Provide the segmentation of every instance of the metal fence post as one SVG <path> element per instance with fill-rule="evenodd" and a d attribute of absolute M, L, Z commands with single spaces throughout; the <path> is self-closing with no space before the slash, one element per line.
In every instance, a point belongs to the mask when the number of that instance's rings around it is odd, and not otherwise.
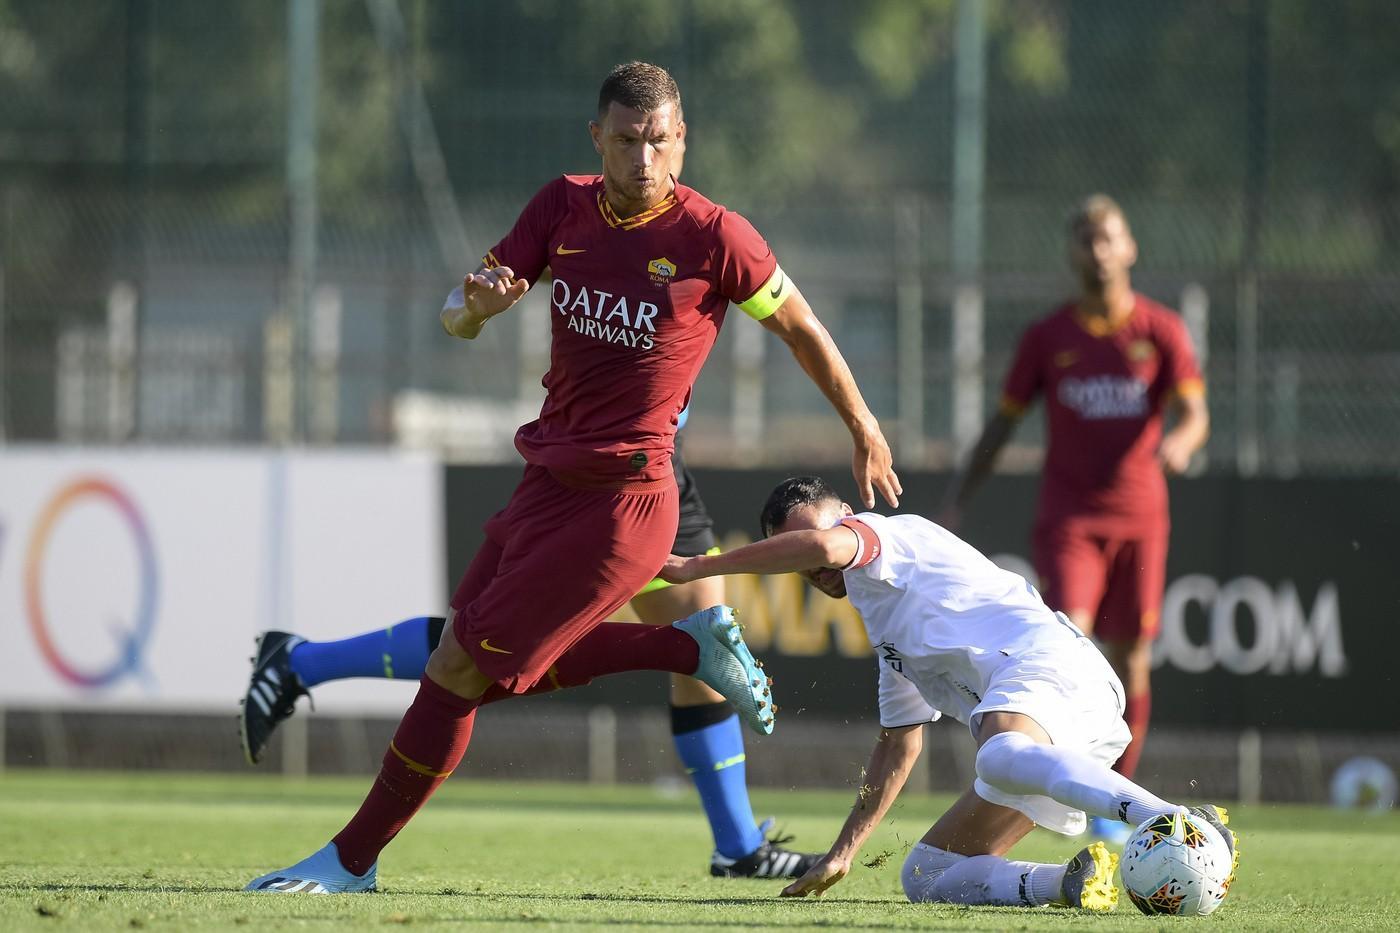
<path fill-rule="evenodd" d="M 984 342 L 983 295 L 981 280 L 982 213 L 985 169 L 986 75 L 985 4 L 978 0 L 958 0 L 956 9 L 954 91 L 952 231 L 952 268 L 954 288 L 952 299 L 952 419 L 953 455 L 959 459 L 973 444 L 980 432 L 983 416 Z"/>
<path fill-rule="evenodd" d="M 594 784 L 615 784 L 617 779 L 617 716 L 612 707 L 599 705 L 589 709 L 587 721 L 588 745 L 588 781 Z"/>

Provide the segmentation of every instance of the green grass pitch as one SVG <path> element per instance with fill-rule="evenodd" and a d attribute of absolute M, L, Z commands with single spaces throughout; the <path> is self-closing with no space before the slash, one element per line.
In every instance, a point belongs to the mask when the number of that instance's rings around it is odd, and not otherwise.
<path fill-rule="evenodd" d="M 1241 877 L 1217 915 L 1191 920 L 1142 917 L 1124 899 L 1116 914 L 1088 916 L 1069 911 L 910 905 L 902 899 L 898 874 L 904 852 L 948 801 L 916 794 L 903 798 L 850 876 L 820 900 L 778 900 L 779 883 L 712 879 L 706 873 L 710 839 L 692 792 L 666 796 L 649 787 L 450 782 L 381 859 L 379 894 L 332 897 L 244 894 L 238 888 L 259 873 L 288 864 L 318 847 L 343 824 L 366 790 L 367 778 L 288 781 L 264 775 L 218 776 L 11 771 L 0 777 L 0 930 L 202 930 L 489 929 L 496 930 L 761 929 L 1059 930 L 1072 926 L 1100 930 L 1184 929 L 1183 924 L 1221 930 L 1396 929 L 1400 915 L 1400 813 L 1377 816 L 1298 807 L 1235 808 L 1233 823 L 1241 834 Z M 801 846 L 824 848 L 849 808 L 847 792 L 754 792 L 757 812 L 776 814 Z M 1016 848 L 1018 857 L 1048 860 L 1068 858 L 1076 843 L 1038 831 Z"/>

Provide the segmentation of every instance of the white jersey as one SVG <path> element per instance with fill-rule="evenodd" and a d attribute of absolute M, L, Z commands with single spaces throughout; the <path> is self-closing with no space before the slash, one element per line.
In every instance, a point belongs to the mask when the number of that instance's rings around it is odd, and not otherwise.
<path fill-rule="evenodd" d="M 995 672 L 1022 659 L 1074 648 L 1081 637 L 1065 617 L 1051 611 L 1031 584 L 1017 574 L 1000 568 L 976 549 L 942 527 L 917 515 L 884 516 L 863 512 L 844 520 L 857 534 L 862 544 L 844 574 L 848 596 L 863 620 L 879 664 L 879 706 L 882 727 L 897 727 L 932 721 L 944 713 L 966 724 L 986 695 Z"/>

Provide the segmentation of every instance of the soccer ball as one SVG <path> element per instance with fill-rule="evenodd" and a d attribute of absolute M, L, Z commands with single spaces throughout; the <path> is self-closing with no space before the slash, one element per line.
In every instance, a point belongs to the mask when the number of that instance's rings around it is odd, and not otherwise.
<path fill-rule="evenodd" d="M 1331 781 L 1331 797 L 1333 805 L 1339 808 L 1373 810 L 1380 811 L 1389 809 L 1397 803 L 1398 784 L 1396 775 L 1385 763 L 1373 757 L 1361 756 L 1349 759 L 1338 768 Z"/>
<path fill-rule="evenodd" d="M 1232 879 L 1233 860 L 1230 849 L 1215 828 L 1201 818 L 1183 810 L 1158 816 L 1148 820 L 1135 829 L 1126 843 L 1121 865 L 1122 880 L 1132 902 L 1145 914 L 1203 915 L 1213 912 L 1224 899 Z"/>

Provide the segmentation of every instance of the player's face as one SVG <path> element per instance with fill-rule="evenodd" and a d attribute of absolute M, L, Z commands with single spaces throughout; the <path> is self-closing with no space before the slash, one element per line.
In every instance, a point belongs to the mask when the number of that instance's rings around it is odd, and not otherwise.
<path fill-rule="evenodd" d="M 1111 286 L 1127 282 L 1130 270 L 1137 258 L 1137 246 L 1123 217 L 1117 213 L 1109 213 L 1103 217 L 1080 224 L 1073 232 L 1070 245 L 1071 264 L 1086 291 L 1100 292 Z"/>
<path fill-rule="evenodd" d="M 684 152 L 685 125 L 671 102 L 654 111 L 644 112 L 612 102 L 602 121 L 589 124 L 596 151 L 602 156 L 605 183 L 610 194 L 631 208 L 643 210 L 661 200 L 670 191 L 668 177 L 679 174 Z"/>
<path fill-rule="evenodd" d="M 788 519 L 775 533 L 803 530 L 818 530 L 830 528 L 845 515 L 852 514 L 850 508 L 843 503 L 839 506 L 804 506 L 793 510 Z M 829 597 L 840 599 L 847 596 L 844 574 L 838 569 L 827 567 L 820 567 L 809 570 L 798 571 L 798 575 L 811 585 Z"/>

